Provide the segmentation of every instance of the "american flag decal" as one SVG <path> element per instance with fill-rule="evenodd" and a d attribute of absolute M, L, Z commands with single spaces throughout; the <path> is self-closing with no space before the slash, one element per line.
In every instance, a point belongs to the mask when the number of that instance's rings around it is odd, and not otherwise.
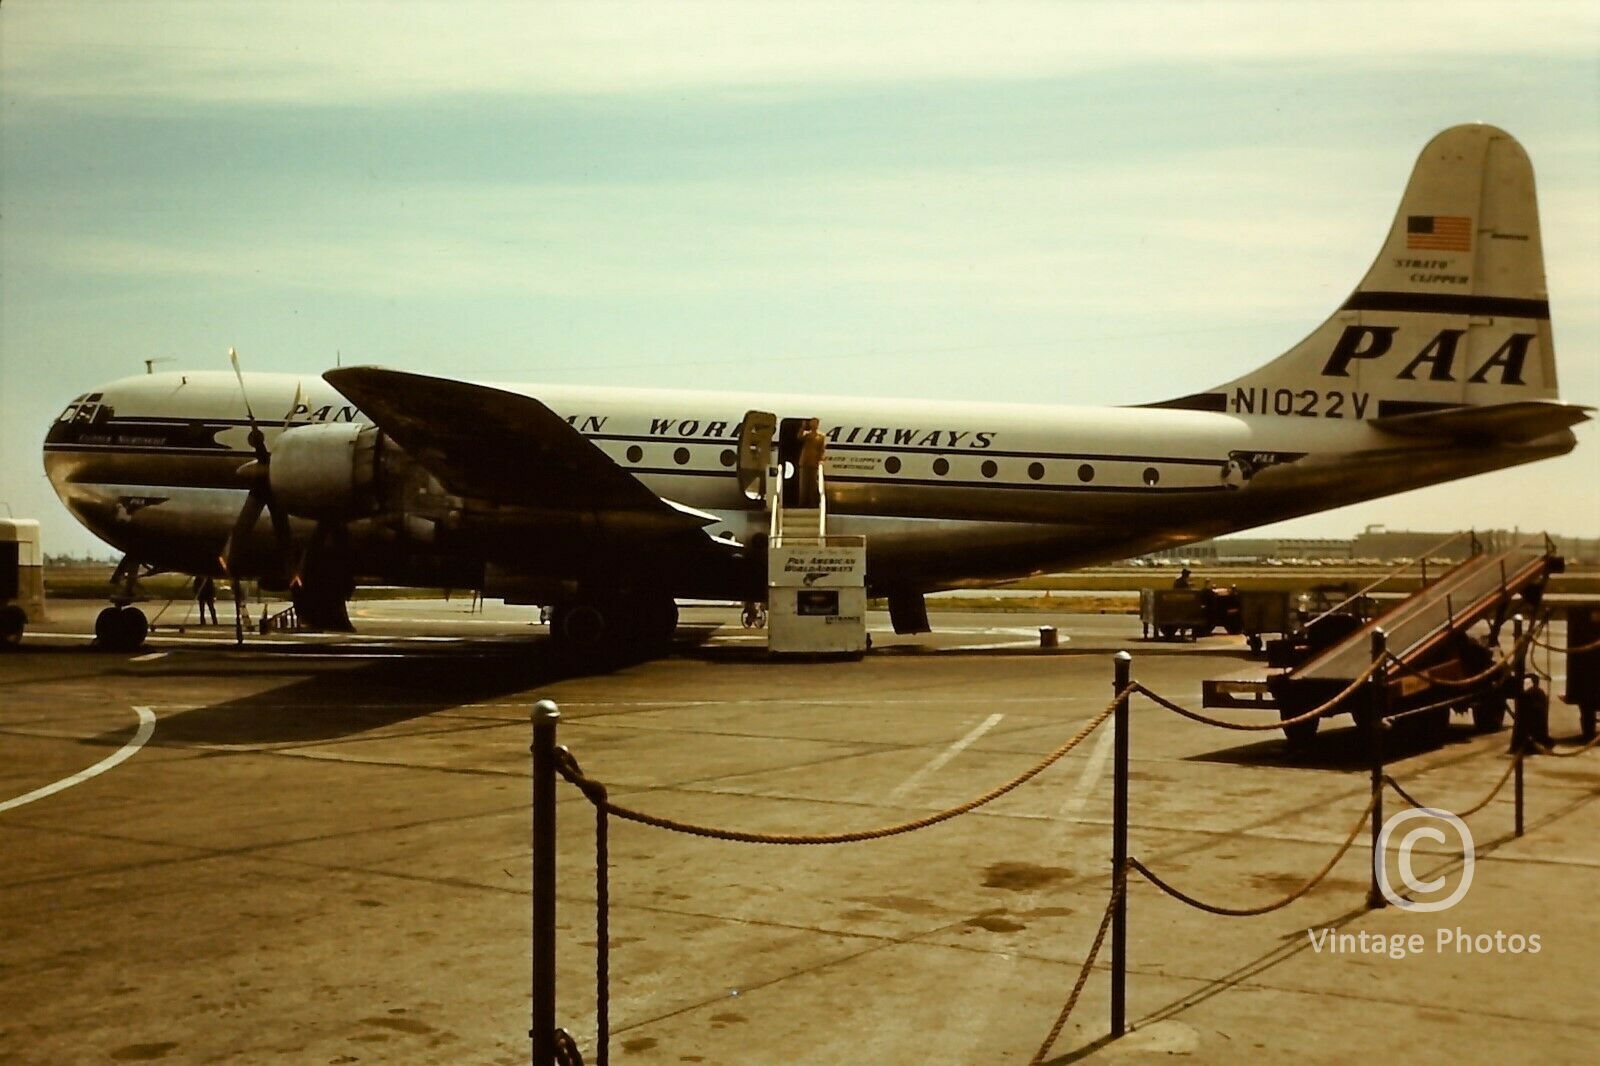
<path fill-rule="evenodd" d="M 1414 250 L 1429 250 L 1466 252 L 1471 250 L 1472 234 L 1472 221 L 1470 217 L 1460 216 L 1407 216 L 1406 248 Z"/>

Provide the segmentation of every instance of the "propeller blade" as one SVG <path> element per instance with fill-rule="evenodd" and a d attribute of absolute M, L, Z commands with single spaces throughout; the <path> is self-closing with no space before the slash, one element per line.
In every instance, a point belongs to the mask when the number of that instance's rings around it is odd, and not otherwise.
<path fill-rule="evenodd" d="M 257 490 L 251 490 L 223 548 L 220 560 L 224 569 L 231 578 L 235 575 L 235 552 L 257 523 L 266 501 Z"/>
<path fill-rule="evenodd" d="M 293 540 L 287 516 L 282 513 L 268 488 L 263 494 L 267 512 L 273 528 L 276 544 L 278 569 L 280 574 L 288 578 L 293 558 Z"/>
<path fill-rule="evenodd" d="M 266 449 L 264 435 L 258 424 L 249 400 L 236 350 L 230 347 L 229 358 L 237 379 L 251 429 L 248 436 L 248 441 L 260 462 L 265 463 L 269 462 L 269 454 Z"/>

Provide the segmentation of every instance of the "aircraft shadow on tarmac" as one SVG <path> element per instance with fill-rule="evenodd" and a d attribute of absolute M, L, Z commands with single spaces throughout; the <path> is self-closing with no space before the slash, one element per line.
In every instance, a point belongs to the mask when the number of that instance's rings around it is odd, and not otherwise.
<path fill-rule="evenodd" d="M 1267 732 L 1261 740 L 1185 757 L 1185 761 L 1207 762 L 1242 765 L 1270 765 L 1294 768 L 1346 772 L 1366 770 L 1371 764 L 1364 732 L 1352 725 L 1330 727 L 1325 725 L 1308 747 L 1298 750 L 1290 749 L 1281 735 Z M 1399 723 L 1385 732 L 1383 753 L 1385 765 L 1436 750 L 1468 744 L 1474 735 L 1469 729 L 1453 727 L 1444 738 Z"/>
<path fill-rule="evenodd" d="M 311 677 L 298 670 L 290 683 L 245 696 L 160 716 L 151 745 L 240 745 L 305 743 L 340 739 L 469 704 L 513 698 L 531 705 L 543 696 L 540 689 L 560 681 L 612 672 L 645 662 L 643 657 L 611 660 L 602 665 L 580 668 L 560 658 L 547 641 L 467 641 L 451 645 L 406 646 L 403 654 L 375 660 L 357 656 L 393 646 L 367 644 L 349 648 L 351 664 L 342 664 L 330 646 L 282 645 L 220 663 L 213 660 L 189 667 L 177 656 L 164 673 L 180 685 L 185 678 L 212 676 L 249 677 L 254 666 L 273 674 L 281 673 L 309 650 L 320 653 Z M 123 729 L 95 738 L 95 742 L 114 745 L 125 742 L 131 730 Z M 680 647 L 694 645 L 701 635 L 680 633 Z"/>

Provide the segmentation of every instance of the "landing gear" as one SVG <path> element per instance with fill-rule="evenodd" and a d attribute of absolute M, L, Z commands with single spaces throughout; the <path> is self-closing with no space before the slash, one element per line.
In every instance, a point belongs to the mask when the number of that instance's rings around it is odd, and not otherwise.
<path fill-rule="evenodd" d="M 149 630 L 148 620 L 143 611 L 131 606 L 112 606 L 104 609 L 97 617 L 95 624 L 96 643 L 103 649 L 118 652 L 135 650 L 143 645 Z"/>
<path fill-rule="evenodd" d="M 549 625 L 552 640 L 561 655 L 574 662 L 592 664 L 614 663 L 638 655 L 648 656 L 664 653 L 670 645 L 678 620 L 678 610 L 672 598 L 665 596 L 635 596 L 603 599 L 580 598 L 556 604 L 551 612 Z"/>
<path fill-rule="evenodd" d="M 112 606 L 105 608 L 97 617 L 95 625 L 96 644 L 102 649 L 118 652 L 136 650 L 144 644 L 150 628 L 148 620 L 143 611 L 132 606 L 141 564 L 130 553 L 120 561 L 111 578 L 111 583 L 120 587 L 120 592 L 112 596 Z"/>

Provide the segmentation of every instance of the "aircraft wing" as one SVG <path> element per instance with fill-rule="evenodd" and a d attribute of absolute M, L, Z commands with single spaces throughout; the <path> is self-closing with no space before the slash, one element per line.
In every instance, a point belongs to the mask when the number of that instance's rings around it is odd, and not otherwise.
<path fill-rule="evenodd" d="M 1515 442 L 1531 441 L 1587 420 L 1594 408 L 1549 401 L 1519 401 L 1485 406 L 1468 406 L 1375 418 L 1369 421 L 1373 427 L 1396 435 L 1482 439 Z"/>
<path fill-rule="evenodd" d="M 356 367 L 331 370 L 322 375 L 453 493 L 517 505 L 632 512 L 646 516 L 667 528 L 699 528 L 717 521 L 716 517 L 673 502 L 655 494 L 541 402 L 532 397 L 462 381 L 374 367 Z"/>

